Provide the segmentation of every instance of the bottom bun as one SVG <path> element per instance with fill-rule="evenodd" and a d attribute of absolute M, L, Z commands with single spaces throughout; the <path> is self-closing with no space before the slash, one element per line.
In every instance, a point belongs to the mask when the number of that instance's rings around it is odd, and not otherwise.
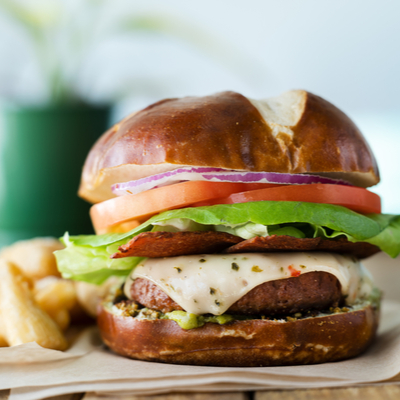
<path fill-rule="evenodd" d="M 166 319 L 149 320 L 115 315 L 102 305 L 99 310 L 98 323 L 102 337 L 106 345 L 115 352 L 124 356 L 140 360 L 179 364 L 212 366 L 247 367 L 282 365 L 314 364 L 346 359 L 360 355 L 371 343 L 377 330 L 379 315 L 378 309 L 368 304 L 362 308 L 346 312 L 294 320 L 264 320 L 260 319 L 244 320 L 236 320 L 223 325 L 208 322 L 201 327 L 188 330 L 182 329 L 176 322 Z"/>

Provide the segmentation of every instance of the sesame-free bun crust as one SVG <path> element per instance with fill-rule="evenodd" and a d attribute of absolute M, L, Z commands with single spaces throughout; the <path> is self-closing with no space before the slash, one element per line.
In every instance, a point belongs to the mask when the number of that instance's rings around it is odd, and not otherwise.
<path fill-rule="evenodd" d="M 379 173 L 373 154 L 358 128 L 343 112 L 322 98 L 302 90 L 295 90 L 274 98 L 259 101 L 249 99 L 235 92 L 223 92 L 210 96 L 163 100 L 129 116 L 113 127 L 99 139 L 90 152 L 84 166 L 79 195 L 89 201 L 95 203 L 114 197 L 111 191 L 112 184 L 136 179 L 174 169 L 180 166 L 207 166 L 238 170 L 289 173 L 314 173 L 345 179 L 357 186 L 366 187 L 379 183 Z"/>
<path fill-rule="evenodd" d="M 184 330 L 174 321 L 165 319 L 147 320 L 114 315 L 101 306 L 99 310 L 98 323 L 103 340 L 110 349 L 124 356 L 141 360 L 180 364 L 237 367 L 248 367 L 280 365 L 313 364 L 347 359 L 359 355 L 370 345 L 375 335 L 379 317 L 376 309 L 367 306 L 361 310 L 287 322 L 267 320 L 254 320 L 236 321 L 223 325 L 208 323 L 199 328 Z"/>

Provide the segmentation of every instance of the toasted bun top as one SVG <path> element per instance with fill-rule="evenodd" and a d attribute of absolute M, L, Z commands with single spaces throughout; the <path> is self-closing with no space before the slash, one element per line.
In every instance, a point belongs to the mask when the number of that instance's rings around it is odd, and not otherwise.
<path fill-rule="evenodd" d="M 99 139 L 90 152 L 84 166 L 79 195 L 89 201 L 95 203 L 114 197 L 111 191 L 112 184 L 141 178 L 150 175 L 174 169 L 180 166 L 209 166 L 229 169 L 286 173 L 311 173 L 344 179 L 357 186 L 366 187 L 379 183 L 379 173 L 375 159 L 366 141 L 356 126 L 343 112 L 322 98 L 302 90 L 295 90 L 271 99 L 258 101 L 249 99 L 235 92 L 223 92 L 210 96 L 163 100 L 127 117 L 108 131 Z"/>

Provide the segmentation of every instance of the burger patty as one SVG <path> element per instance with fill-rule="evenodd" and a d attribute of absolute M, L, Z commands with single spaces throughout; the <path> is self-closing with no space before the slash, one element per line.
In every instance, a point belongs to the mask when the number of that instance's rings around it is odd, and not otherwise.
<path fill-rule="evenodd" d="M 228 309 L 226 313 L 240 315 L 278 315 L 289 314 L 311 310 L 322 310 L 331 307 L 337 307 L 342 299 L 340 283 L 336 277 L 326 272 L 316 271 L 303 274 L 299 276 L 285 279 L 276 280 L 264 283 L 254 288 L 235 303 Z M 176 310 L 183 310 L 183 308 L 173 300 L 163 291 L 157 285 L 146 279 L 138 278 L 133 282 L 130 291 L 132 299 L 144 306 L 153 309 L 158 310 L 164 313 Z"/>

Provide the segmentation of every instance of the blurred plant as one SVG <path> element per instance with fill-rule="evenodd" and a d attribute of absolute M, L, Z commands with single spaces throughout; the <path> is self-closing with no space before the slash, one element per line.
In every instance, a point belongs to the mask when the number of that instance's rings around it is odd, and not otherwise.
<path fill-rule="evenodd" d="M 221 43 L 209 34 L 187 23 L 161 15 L 137 15 L 131 11 L 134 7 L 130 4 L 122 14 L 114 14 L 109 6 L 115 4 L 107 0 L 0 0 L 0 11 L 22 30 L 29 42 L 32 50 L 30 55 L 34 62 L 36 71 L 42 81 L 43 91 L 41 102 L 54 103 L 66 103 L 91 102 L 90 96 L 81 86 L 94 87 L 94 82 L 82 84 L 81 76 L 88 58 L 101 43 L 111 38 L 122 37 L 135 32 L 142 32 L 178 38 L 201 50 L 234 70 L 238 70 L 246 64 L 245 68 L 249 68 L 249 63 L 236 51 Z M 16 101 L 25 101 L 11 89 L 6 90 L 0 86 L 0 97 Z M 20 70 L 12 65 L 12 59 L 10 62 L 14 75 L 20 73 L 27 65 L 20 65 Z M 98 71 L 94 71 L 89 78 L 95 81 Z M 123 62 L 123 55 L 114 61 L 118 63 Z M 18 75 L 15 81 L 20 82 Z M 103 67 L 100 62 L 98 68 Z"/>

